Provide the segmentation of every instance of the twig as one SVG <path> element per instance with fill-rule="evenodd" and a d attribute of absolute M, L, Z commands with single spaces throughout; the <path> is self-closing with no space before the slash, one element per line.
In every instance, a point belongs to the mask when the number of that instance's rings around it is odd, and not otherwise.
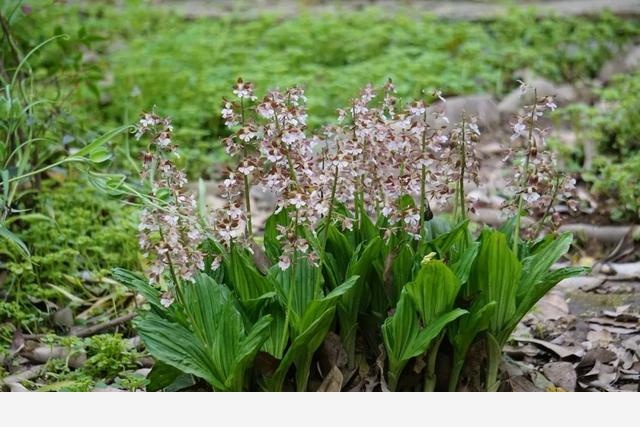
<path fill-rule="evenodd" d="M 116 318 L 101 324 L 96 325 L 79 330 L 71 332 L 71 335 L 79 337 L 87 337 L 98 333 L 106 329 L 112 328 L 120 325 L 127 322 L 137 316 L 137 313 L 129 313 L 129 314 Z"/>
<path fill-rule="evenodd" d="M 578 236 L 584 236 L 584 238 L 597 240 L 603 243 L 607 243 L 616 244 L 627 235 L 629 235 L 633 238 L 640 235 L 640 225 L 618 226 L 602 226 L 587 224 L 565 224 L 558 229 L 562 232 L 567 231 L 572 232 Z"/>

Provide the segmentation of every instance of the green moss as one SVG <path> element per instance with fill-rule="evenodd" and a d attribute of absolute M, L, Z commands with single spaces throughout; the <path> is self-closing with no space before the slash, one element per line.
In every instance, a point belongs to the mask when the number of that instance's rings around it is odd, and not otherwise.
<path fill-rule="evenodd" d="M 428 16 L 389 15 L 375 9 L 318 16 L 305 14 L 286 20 L 266 15 L 250 21 L 240 21 L 233 18 L 183 20 L 161 9 L 151 8 L 142 0 L 118 6 L 103 2 L 41 8 L 19 21 L 25 38 L 33 43 L 45 39 L 56 31 L 70 34 L 70 40 L 56 44 L 38 61 L 49 69 L 63 50 L 86 41 L 97 54 L 97 74 L 110 76 L 101 82 L 79 87 L 72 98 L 71 110 L 78 119 L 105 127 L 132 121 L 140 111 L 156 108 L 159 113 L 173 117 L 190 174 L 213 173 L 212 162 L 221 158 L 219 139 L 225 132 L 219 118 L 221 98 L 229 95 L 232 82 L 239 76 L 256 83 L 261 93 L 276 86 L 305 85 L 309 96 L 309 114 L 311 127 L 333 121 L 336 107 L 345 105 L 366 82 L 379 84 L 391 78 L 396 82 L 399 95 L 406 98 L 419 97 L 425 91 L 440 89 L 446 96 L 486 91 L 501 95 L 515 87 L 519 69 L 528 68 L 555 81 L 569 81 L 594 76 L 605 61 L 640 33 L 640 26 L 605 14 L 594 19 L 552 17 L 536 18 L 534 14 L 515 10 L 506 17 L 487 22 L 446 21 Z M 137 148 L 125 144 L 117 150 L 123 155 L 137 152 Z M 94 42 L 99 36 L 107 42 Z"/>
<path fill-rule="evenodd" d="M 92 337 L 87 340 L 87 354 L 88 358 L 83 369 L 89 375 L 95 378 L 112 379 L 122 372 L 135 366 L 136 354 L 128 350 L 120 334 L 105 334 Z"/>
<path fill-rule="evenodd" d="M 99 295 L 114 292 L 113 285 L 101 280 L 109 275 L 112 268 L 127 265 L 134 269 L 140 269 L 136 232 L 137 216 L 135 209 L 123 208 L 120 202 L 107 198 L 85 183 L 69 181 L 60 186 L 49 181 L 37 196 L 34 210 L 39 215 L 24 215 L 19 217 L 9 226 L 27 245 L 32 255 L 31 259 L 25 259 L 15 252 L 15 248 L 5 240 L 0 241 L 0 252 L 3 256 L 0 268 L 8 273 L 2 288 L 2 294 L 6 302 L 0 302 L 0 324 L 6 321 L 27 331 L 34 332 L 41 326 L 48 326 L 49 302 L 60 307 Z M 2 333 L 1 339 L 8 344 L 8 333 Z"/>

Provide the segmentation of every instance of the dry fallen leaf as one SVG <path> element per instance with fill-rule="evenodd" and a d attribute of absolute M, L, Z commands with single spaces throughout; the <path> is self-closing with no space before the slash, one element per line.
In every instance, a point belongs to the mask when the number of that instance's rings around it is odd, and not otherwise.
<path fill-rule="evenodd" d="M 613 362 L 617 357 L 615 353 L 602 347 L 597 347 L 593 349 L 588 351 L 577 366 L 578 369 L 583 369 L 590 368 L 594 366 L 596 362 L 607 363 Z"/>
<path fill-rule="evenodd" d="M 547 350 L 551 351 L 563 359 L 573 356 L 574 357 L 580 357 L 584 354 L 584 350 L 576 346 L 566 346 L 555 344 L 545 341 L 537 339 L 524 337 L 511 337 L 515 340 L 521 342 L 527 342 L 535 344 L 540 346 Z"/>
<path fill-rule="evenodd" d="M 562 293 L 555 291 L 546 295 L 539 301 L 530 314 L 531 316 L 540 321 L 553 321 L 568 316 L 569 312 L 569 308 L 564 296 Z"/>
<path fill-rule="evenodd" d="M 568 391 L 574 391 L 576 386 L 577 379 L 577 375 L 572 363 L 560 361 L 562 362 L 552 362 L 548 363 L 543 366 L 543 371 L 546 377 L 556 386 Z"/>
<path fill-rule="evenodd" d="M 539 388 L 532 382 L 524 376 L 516 376 L 509 378 L 506 382 L 507 384 L 513 392 L 542 392 L 543 390 Z"/>
<path fill-rule="evenodd" d="M 317 391 L 320 392 L 340 392 L 342 388 L 344 378 L 342 373 L 338 367 L 334 365 L 327 375 L 323 380 Z"/>
<path fill-rule="evenodd" d="M 592 330 L 587 333 L 587 340 L 592 343 L 596 345 L 596 346 L 605 347 L 613 341 L 613 337 L 611 333 L 606 330 L 596 331 Z"/>
<path fill-rule="evenodd" d="M 589 373 L 585 374 L 585 377 L 596 376 L 595 380 L 590 381 L 586 380 L 589 385 L 607 390 L 611 390 L 611 385 L 618 379 L 618 375 L 617 370 L 615 367 L 596 361 L 593 369 Z"/>

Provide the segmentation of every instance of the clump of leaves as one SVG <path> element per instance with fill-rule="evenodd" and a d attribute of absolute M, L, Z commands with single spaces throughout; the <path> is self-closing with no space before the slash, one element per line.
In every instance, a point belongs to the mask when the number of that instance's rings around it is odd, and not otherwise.
<path fill-rule="evenodd" d="M 86 344 L 87 360 L 83 369 L 89 376 L 111 380 L 122 372 L 135 366 L 136 356 L 127 346 L 121 335 L 117 334 L 101 334 L 88 339 Z"/>
<path fill-rule="evenodd" d="M 42 380 L 45 384 L 37 384 L 38 391 L 90 391 L 97 386 L 111 384 L 132 390 L 144 387 L 145 379 L 133 374 L 131 370 L 138 368 L 137 359 L 139 355 L 134 349 L 130 348 L 120 334 L 103 334 L 85 338 L 80 338 L 73 336 L 58 336 L 49 334 L 41 339 L 42 344 L 64 347 L 67 351 L 65 358 L 51 358 L 45 365 Z M 79 367 L 71 368 L 69 361 L 81 355 L 81 360 L 87 359 Z"/>
<path fill-rule="evenodd" d="M 116 266 L 125 265 L 134 270 L 139 269 L 139 252 L 134 236 L 137 215 L 135 209 L 123 207 L 116 201 L 107 199 L 86 182 L 67 180 L 61 185 L 51 181 L 42 183 L 44 190 L 35 197 L 34 212 L 12 217 L 8 225 L 28 248 L 31 257 L 24 258 L 7 240 L 0 241 L 0 252 L 4 257 L 0 270 L 8 272 L 1 293 L 8 302 L 0 302 L 0 322 L 7 321 L 32 333 L 41 332 L 40 327 L 49 325 L 50 302 L 60 307 L 86 300 L 92 300 L 97 295 L 113 292 L 112 284 L 102 281 L 110 269 Z M 3 336 L 3 341 L 8 344 L 11 336 Z"/>
<path fill-rule="evenodd" d="M 212 102 L 226 92 L 226 82 L 241 74 L 248 74 L 263 87 L 288 86 L 297 83 L 307 84 L 310 97 L 310 127 L 315 128 L 331 121 L 335 110 L 356 94 L 362 81 L 382 81 L 389 77 L 399 82 L 398 91 L 404 97 L 417 97 L 426 89 L 439 88 L 449 96 L 482 91 L 501 95 L 509 89 L 515 73 L 525 67 L 555 81 L 570 81 L 592 76 L 615 51 L 638 35 L 636 22 L 623 20 L 607 14 L 593 18 L 541 16 L 515 9 L 508 16 L 485 22 L 443 21 L 430 16 L 418 17 L 400 12 L 391 16 L 375 9 L 318 16 L 306 13 L 284 21 L 268 14 L 245 22 L 233 18 L 185 20 L 157 8 L 149 7 L 147 1 L 126 2 L 115 6 L 109 2 L 92 2 L 46 5 L 47 1 L 36 1 L 30 14 L 16 16 L 16 31 L 27 51 L 54 34 L 68 34 L 69 40 L 56 39 L 55 44 L 36 64 L 40 70 L 81 69 L 90 81 L 74 94 L 71 108 L 79 123 L 88 126 L 129 122 L 136 111 L 149 110 L 162 99 L 162 112 L 174 118 L 190 175 L 213 174 L 212 162 L 221 160 L 222 154 L 216 141 L 227 133 L 219 117 L 211 113 Z M 118 155 L 131 167 L 131 154 L 124 144 Z M 78 56 L 78 45 L 84 49 L 85 60 Z M 116 42 L 120 48 L 108 50 Z"/>
<path fill-rule="evenodd" d="M 588 139 L 594 142 L 598 151 L 589 170 L 582 170 L 582 177 L 592 185 L 592 190 L 602 198 L 602 205 L 614 221 L 636 220 L 640 215 L 640 157 L 637 152 L 640 146 L 640 100 L 636 95 L 640 87 L 640 73 L 616 76 L 609 86 L 599 91 L 600 101 L 594 106 L 576 105 L 572 106 L 568 115 L 572 119 L 575 130 L 580 140 Z M 580 159 L 580 152 L 576 155 Z"/>
<path fill-rule="evenodd" d="M 390 81 L 380 95 L 368 85 L 348 108 L 340 111 L 340 123 L 312 136 L 307 136 L 306 96 L 300 87 L 271 91 L 259 101 L 252 83 L 238 79 L 233 91 L 238 101 L 225 100 L 221 117 L 234 133 L 223 142 L 235 162 L 220 188 L 225 204 L 210 214 L 186 189 L 186 175 L 173 164 L 176 149 L 169 120 L 144 113 L 137 128 L 137 137 L 149 136 L 142 172 L 145 211 L 141 218 L 139 240 L 149 262 L 148 279 L 119 268 L 115 277 L 144 296 L 149 306 L 134 323 L 149 352 L 162 362 L 153 376 L 169 387 L 183 372 L 204 379 L 217 391 L 280 390 L 293 386 L 300 391 L 308 390 L 314 357 L 330 331 L 336 331 L 347 355 L 347 366 L 356 366 L 357 359 L 377 363 L 382 345 L 386 351 L 386 381 L 392 390 L 415 390 L 404 367 L 420 358 L 425 368 L 416 370 L 424 390 L 471 388 L 496 390 L 502 348 L 520 320 L 546 292 L 561 280 L 585 271 L 581 268 L 550 269 L 571 247 L 571 234 L 553 234 L 559 215 L 554 206 L 569 196 L 573 181 L 558 173 L 553 156 L 544 148 L 544 132 L 535 125 L 545 111 L 556 108 L 551 97 L 537 98 L 515 122 L 511 154 L 516 157 L 510 220 L 501 230 L 487 228 L 474 237 L 466 213 L 474 207 L 466 197 L 465 183 L 478 180 L 474 146 L 480 133 L 472 117 L 450 128 L 439 112 L 430 117 L 424 99 L 401 105 Z M 256 239 L 249 196 L 252 185 L 260 183 L 277 195 L 276 209 L 266 222 L 263 239 Z M 522 227 L 520 217 L 524 211 L 539 221 L 530 228 Z M 435 205 L 454 210 L 454 215 L 432 216 Z M 551 231 L 545 238 L 535 237 L 544 226 Z M 481 374 L 465 367 L 479 365 Z"/>
<path fill-rule="evenodd" d="M 125 373 L 122 374 L 114 380 L 114 385 L 119 388 L 125 390 L 133 392 L 134 391 L 144 390 L 147 385 L 149 384 L 149 380 L 142 375 L 134 373 Z"/>
<path fill-rule="evenodd" d="M 3 113 L 0 117 L 0 206 L 0 296 L 7 305 L 0 313 L 0 321 L 9 320 L 15 326 L 31 332 L 44 322 L 46 313 L 53 307 L 84 300 L 77 293 L 92 294 L 82 284 L 86 281 L 99 279 L 100 270 L 124 263 L 133 266 L 137 263 L 135 245 L 126 244 L 131 241 L 126 228 L 135 226 L 120 207 L 101 200 L 82 183 L 69 183 L 58 189 L 56 183 L 47 179 L 47 173 L 54 171 L 60 176 L 62 166 L 74 165 L 84 170 L 104 162 L 111 156 L 105 146 L 114 136 L 128 128 L 122 127 L 100 136 L 81 126 L 69 112 L 68 102 L 76 89 L 97 78 L 90 72 L 91 66 L 83 64 L 82 49 L 90 49 L 92 40 L 85 32 L 77 36 L 83 40 L 65 43 L 67 36 L 61 33 L 43 35 L 29 24 L 29 7 L 21 8 L 23 1 L 8 1 L 0 6 L 2 38 L 0 48 L 3 66 L 0 71 L 0 103 Z M 42 15 L 44 2 L 37 2 L 35 15 Z M 48 58 L 40 56 L 50 48 L 57 53 Z M 6 327 L 2 327 L 2 341 L 7 340 Z M 67 177 L 77 178 L 72 170 L 67 170 Z"/>

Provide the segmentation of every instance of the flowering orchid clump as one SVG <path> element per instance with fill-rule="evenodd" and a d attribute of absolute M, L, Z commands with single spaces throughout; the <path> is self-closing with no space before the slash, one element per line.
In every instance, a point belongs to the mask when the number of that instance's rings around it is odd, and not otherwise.
<path fill-rule="evenodd" d="M 510 200 L 505 204 L 505 208 L 512 212 L 524 209 L 528 215 L 534 218 L 539 218 L 538 227 L 525 230 L 534 238 L 546 221 L 550 217 L 552 227 L 557 228 L 561 221 L 561 214 L 554 209 L 557 203 L 564 201 L 571 211 L 577 211 L 577 202 L 574 198 L 576 179 L 559 171 L 555 155 L 546 145 L 546 138 L 550 132 L 549 128 L 539 128 L 538 124 L 546 111 L 554 111 L 557 107 L 552 96 L 537 97 L 537 91 L 533 89 L 535 102 L 531 105 L 525 106 L 522 112 L 516 117 L 511 138 L 512 144 L 507 152 L 505 160 L 515 155 L 513 180 L 510 186 L 517 197 Z M 523 82 L 520 89 L 524 92 L 530 89 Z"/>
<path fill-rule="evenodd" d="M 544 144 L 545 130 L 537 129 L 544 112 L 555 107 L 550 97 L 540 98 L 515 119 L 512 150 L 515 168 L 510 225 L 498 230 L 487 227 L 478 234 L 469 224 L 468 213 L 476 209 L 464 186 L 480 183 L 476 146 L 481 135 L 476 120 L 463 114 L 460 123 L 453 124 L 423 99 L 402 105 L 390 80 L 379 92 L 368 84 L 345 110 L 338 110 L 338 123 L 312 133 L 307 127 L 306 97 L 301 87 L 270 91 L 261 99 L 256 96 L 252 83 L 238 79 L 233 89 L 235 100 L 224 99 L 221 114 L 230 134 L 222 141 L 231 160 L 219 191 L 224 205 L 208 213 L 186 189 L 186 176 L 173 163 L 175 152 L 170 121 L 151 114 L 142 115 L 135 137 L 149 136 L 150 145 L 143 155 L 142 178 L 148 183 L 147 206 L 140 219 L 140 245 L 151 262 L 147 280 L 122 269 L 115 273 L 121 281 L 145 295 L 151 307 L 135 324 L 151 355 L 178 370 L 204 379 L 217 390 L 281 390 L 294 385 L 300 392 L 308 389 L 316 353 L 332 330 L 346 353 L 345 369 L 361 372 L 363 363 L 373 367 L 360 381 L 374 374 L 392 390 L 407 389 L 402 379 L 415 374 L 423 378 L 423 390 L 450 389 L 497 389 L 500 352 L 520 320 L 543 295 L 563 278 L 582 273 L 582 268 L 566 267 L 551 271 L 551 266 L 568 251 L 573 237 L 568 233 L 533 239 L 549 217 L 558 216 L 554 206 L 570 194 L 572 180 L 562 177 Z M 261 229 L 254 224 L 250 192 L 254 186 L 275 194 L 275 209 Z M 520 216 L 525 212 L 540 220 L 521 234 Z M 404 372 L 411 359 L 416 361 L 414 371 Z M 445 102 L 438 92 L 432 99 Z M 258 358 L 271 366 L 258 366 Z"/>
<path fill-rule="evenodd" d="M 177 278 L 193 282 L 195 272 L 204 269 L 204 256 L 199 247 L 203 240 L 203 235 L 197 222 L 195 213 L 196 205 L 194 196 L 186 191 L 185 187 L 187 180 L 185 173 L 177 168 L 169 157 L 175 150 L 171 137 L 173 129 L 169 119 L 161 118 L 154 114 L 144 114 L 137 126 L 135 136 L 138 140 L 144 135 L 148 135 L 151 141 L 147 151 L 142 153 L 142 162 L 141 177 L 150 183 L 150 203 L 141 213 L 139 227 L 139 243 L 145 257 L 154 257 L 148 274 L 151 281 L 158 282 L 167 268 L 177 283 Z"/>
<path fill-rule="evenodd" d="M 236 160 L 236 166 L 221 187 L 227 206 L 215 215 L 218 221 L 214 227 L 220 240 L 228 244 L 233 237 L 240 243 L 253 235 L 249 191 L 251 185 L 258 185 L 278 196 L 276 213 L 291 208 L 295 216 L 289 227 L 279 227 L 279 235 L 286 244 L 279 264 L 286 269 L 296 251 L 316 263 L 318 255 L 311 247 L 308 238 L 295 231 L 302 227 L 319 239 L 317 232 L 320 225 L 336 222 L 344 229 L 352 229 L 358 204 L 371 216 L 382 215 L 388 222 L 385 228 L 388 237 L 394 230 L 402 229 L 416 239 L 420 239 L 420 229 L 433 205 L 447 205 L 459 182 L 469 179 L 477 181 L 478 164 L 473 147 L 480 132 L 472 119 L 447 134 L 448 120 L 440 113 L 428 111 L 425 101 L 414 102 L 399 110 L 393 84 L 389 81 L 383 89 L 381 106 L 375 104 L 377 95 L 371 85 L 366 86 L 348 109 L 339 110 L 339 125 L 325 127 L 318 135 L 307 135 L 304 91 L 300 88 L 270 91 L 262 100 L 257 101 L 251 84 L 238 79 L 234 89 L 239 101 L 225 100 L 221 115 L 234 134 L 224 140 L 226 152 Z M 408 195 L 417 203 L 402 203 Z M 335 209 L 338 204 L 346 209 L 339 212 Z"/>

